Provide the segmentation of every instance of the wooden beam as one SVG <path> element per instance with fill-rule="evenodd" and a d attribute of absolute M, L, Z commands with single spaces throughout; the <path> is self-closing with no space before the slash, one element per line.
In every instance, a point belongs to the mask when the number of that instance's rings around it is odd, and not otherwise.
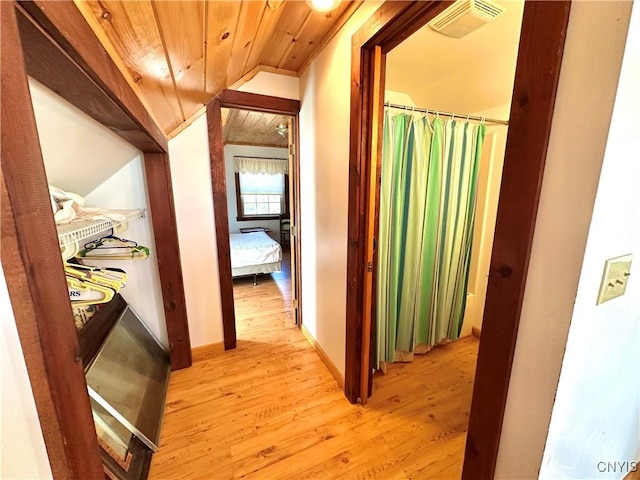
<path fill-rule="evenodd" d="M 230 245 L 228 219 L 226 182 L 225 178 L 226 174 L 223 145 L 223 139 L 220 100 L 214 99 L 207 107 L 208 137 L 209 143 L 211 178 L 218 259 L 224 339 L 225 350 L 236 348 L 236 337 L 235 314 L 230 253 Z"/>
<path fill-rule="evenodd" d="M 43 435 L 54 478 L 83 480 L 104 478 L 76 333 L 69 300 L 49 197 L 47 184 L 26 75 L 14 2 L 0 2 L 0 58 L 2 74 L 0 93 L 2 179 L 1 186 L 1 260 Z"/>
<path fill-rule="evenodd" d="M 27 72 L 46 86 L 142 150 L 160 152 L 167 151 L 167 141 L 164 134 L 154 121 L 93 32 L 74 3 L 70 0 L 52 2 L 44 0 L 19 1 L 27 22 L 21 22 L 21 28 L 30 23 L 33 27 L 23 32 L 23 39 L 43 47 L 45 40 L 53 45 L 44 50 L 25 48 L 27 55 Z M 113 118 L 123 123 L 113 123 Z M 134 119 L 131 126 L 127 120 Z M 86 96 L 89 91 L 91 101 Z"/>
<path fill-rule="evenodd" d="M 222 92 L 215 98 L 221 106 L 227 108 L 237 108 L 247 110 L 252 110 L 278 114 L 293 115 L 297 115 L 300 110 L 300 100 L 295 100 L 256 94 L 227 89 Z"/>
<path fill-rule="evenodd" d="M 176 223 L 171 176 L 168 154 L 164 153 L 144 153 L 144 159 L 157 256 L 169 345 L 171 364 L 173 370 L 189 367 L 192 363 L 188 323 Z"/>
<path fill-rule="evenodd" d="M 501 187 L 482 328 L 482 332 L 466 448 L 463 480 L 493 479 L 496 463 L 526 282 L 549 139 L 571 2 L 563 1 L 527 2 L 524 10 Z"/>

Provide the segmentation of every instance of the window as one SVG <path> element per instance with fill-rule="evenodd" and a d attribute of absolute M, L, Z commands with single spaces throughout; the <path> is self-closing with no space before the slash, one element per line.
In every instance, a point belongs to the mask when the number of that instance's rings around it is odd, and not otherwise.
<path fill-rule="evenodd" d="M 236 188 L 237 218 L 240 222 L 244 220 L 277 219 L 280 215 L 288 213 L 288 176 L 286 172 L 287 161 L 283 159 L 258 159 L 247 157 L 235 157 L 236 170 L 235 174 Z"/>
<path fill-rule="evenodd" d="M 285 174 L 263 174 L 239 173 L 237 180 L 240 193 L 239 217 L 272 216 L 278 216 L 286 212 L 285 197 Z"/>

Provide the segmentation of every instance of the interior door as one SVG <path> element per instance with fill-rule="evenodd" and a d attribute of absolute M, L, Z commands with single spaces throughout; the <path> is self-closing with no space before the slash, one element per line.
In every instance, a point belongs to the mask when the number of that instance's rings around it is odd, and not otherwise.
<path fill-rule="evenodd" d="M 299 325 L 299 297 L 298 292 L 299 278 L 298 280 L 299 270 L 297 267 L 297 263 L 299 256 L 298 247 L 298 226 L 296 206 L 296 198 L 298 198 L 297 183 L 298 173 L 296 169 L 295 154 L 296 154 L 295 143 L 295 124 L 291 117 L 288 120 L 288 149 L 289 171 L 288 179 L 289 183 L 289 198 L 290 228 L 289 242 L 290 246 L 291 293 L 292 303 L 292 322 Z"/>
<path fill-rule="evenodd" d="M 378 228 L 380 173 L 382 146 L 382 131 L 384 92 L 384 64 L 385 58 L 381 48 L 377 46 L 373 51 L 372 60 L 374 64 L 374 75 L 371 79 L 372 95 L 372 122 L 369 154 L 371 159 L 368 175 L 368 192 L 369 198 L 366 216 L 365 260 L 363 307 L 363 320 L 362 325 L 363 337 L 360 379 L 360 400 L 362 404 L 366 404 L 372 388 L 372 353 L 377 341 L 375 333 L 376 303 L 375 287 L 376 275 L 376 239 Z"/>

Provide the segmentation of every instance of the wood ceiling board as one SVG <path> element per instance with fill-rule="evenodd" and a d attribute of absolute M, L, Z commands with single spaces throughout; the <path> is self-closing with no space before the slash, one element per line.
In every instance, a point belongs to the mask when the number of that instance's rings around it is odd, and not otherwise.
<path fill-rule="evenodd" d="M 205 103 L 204 75 L 205 68 L 204 61 L 204 1 L 155 1 L 151 2 L 167 58 L 182 110 L 183 120 L 195 113 Z"/>
<path fill-rule="evenodd" d="M 223 139 L 225 144 L 252 145 L 272 146 L 286 148 L 288 140 L 277 133 L 276 126 L 280 123 L 287 123 L 288 117 L 281 115 L 277 115 L 261 112 L 233 109 L 223 109 L 221 113 L 225 111 L 226 119 L 223 125 Z"/>
<path fill-rule="evenodd" d="M 250 52 L 243 70 L 243 74 L 252 70 L 260 64 L 263 53 L 266 47 L 271 45 L 271 37 L 285 9 L 284 7 L 279 7 L 275 11 L 270 8 L 265 8 L 252 44 Z"/>
<path fill-rule="evenodd" d="M 322 40 L 316 44 L 314 50 L 310 53 L 308 57 L 304 59 L 301 65 L 297 70 L 297 77 L 301 76 L 313 61 L 333 38 L 336 34 L 353 15 L 363 2 L 363 0 L 354 1 L 348 2 L 347 7 L 343 14 L 339 17 L 331 27 Z"/>
<path fill-rule="evenodd" d="M 239 110 L 233 109 L 221 108 L 221 123 L 223 131 L 223 141 L 226 145 L 230 131 L 229 124 L 235 124 L 235 118 L 238 114 Z M 237 126 L 234 128 L 238 128 Z"/>
<path fill-rule="evenodd" d="M 239 127 L 239 131 L 251 131 L 257 127 L 260 119 L 264 114 L 263 112 L 258 112 L 248 111 L 245 113 L 240 111 L 235 119 L 236 123 Z M 231 131 L 233 132 L 234 128 L 230 126 Z"/>
<path fill-rule="evenodd" d="M 201 0 L 167 1 L 143 0 L 130 1 L 116 0 L 74 0 L 101 41 L 138 96 L 158 120 L 164 132 L 174 132 L 201 110 L 203 104 L 208 102 L 223 89 L 238 83 L 257 68 L 270 68 L 281 74 L 299 73 L 347 20 L 362 1 L 346 2 L 329 15 L 312 12 L 302 1 L 229 1 Z"/>
<path fill-rule="evenodd" d="M 242 2 L 232 1 L 215 1 L 207 3 L 206 61 L 205 83 L 206 97 L 210 98 L 224 89 L 228 83 L 227 73 L 229 63 L 236 40 L 238 24 L 242 9 Z"/>
<path fill-rule="evenodd" d="M 243 77 L 247 72 L 245 68 L 254 42 L 254 38 L 257 32 L 265 8 L 268 8 L 265 2 L 253 1 L 243 1 L 241 7 L 237 27 L 230 58 L 227 67 L 227 81 L 225 87 L 226 88 L 233 84 Z"/>
<path fill-rule="evenodd" d="M 282 59 L 285 58 L 304 29 L 312 15 L 311 9 L 303 1 L 291 1 L 286 3 L 279 10 L 283 12 L 281 17 L 269 39 L 268 45 L 263 49 L 263 53 L 261 57 L 260 64 L 275 67 L 279 67 Z"/>
<path fill-rule="evenodd" d="M 169 73 L 169 68 L 163 50 L 150 1 L 131 2 L 82 0 L 75 3 L 100 40 L 116 63 L 122 62 L 127 69 L 122 73 L 130 77 L 138 88 L 142 96 L 165 132 L 171 130 L 183 121 L 175 89 Z"/>
<path fill-rule="evenodd" d="M 301 67 L 306 59 L 310 57 L 322 40 L 329 32 L 331 28 L 344 14 L 350 6 L 350 2 L 342 2 L 337 9 L 331 12 L 316 12 L 309 10 L 311 14 L 305 27 L 300 33 L 285 56 L 280 61 L 278 66 L 285 69 L 296 71 Z"/>

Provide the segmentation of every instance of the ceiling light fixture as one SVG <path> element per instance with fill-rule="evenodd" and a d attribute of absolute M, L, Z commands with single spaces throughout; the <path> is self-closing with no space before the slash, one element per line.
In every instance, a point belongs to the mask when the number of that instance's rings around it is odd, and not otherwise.
<path fill-rule="evenodd" d="M 288 127 L 286 124 L 282 123 L 276 126 L 276 132 L 284 138 L 287 138 L 288 134 Z"/>
<path fill-rule="evenodd" d="M 333 10 L 337 8 L 341 2 L 340 0 L 305 0 L 307 5 L 313 10 L 319 12 L 328 12 Z"/>

